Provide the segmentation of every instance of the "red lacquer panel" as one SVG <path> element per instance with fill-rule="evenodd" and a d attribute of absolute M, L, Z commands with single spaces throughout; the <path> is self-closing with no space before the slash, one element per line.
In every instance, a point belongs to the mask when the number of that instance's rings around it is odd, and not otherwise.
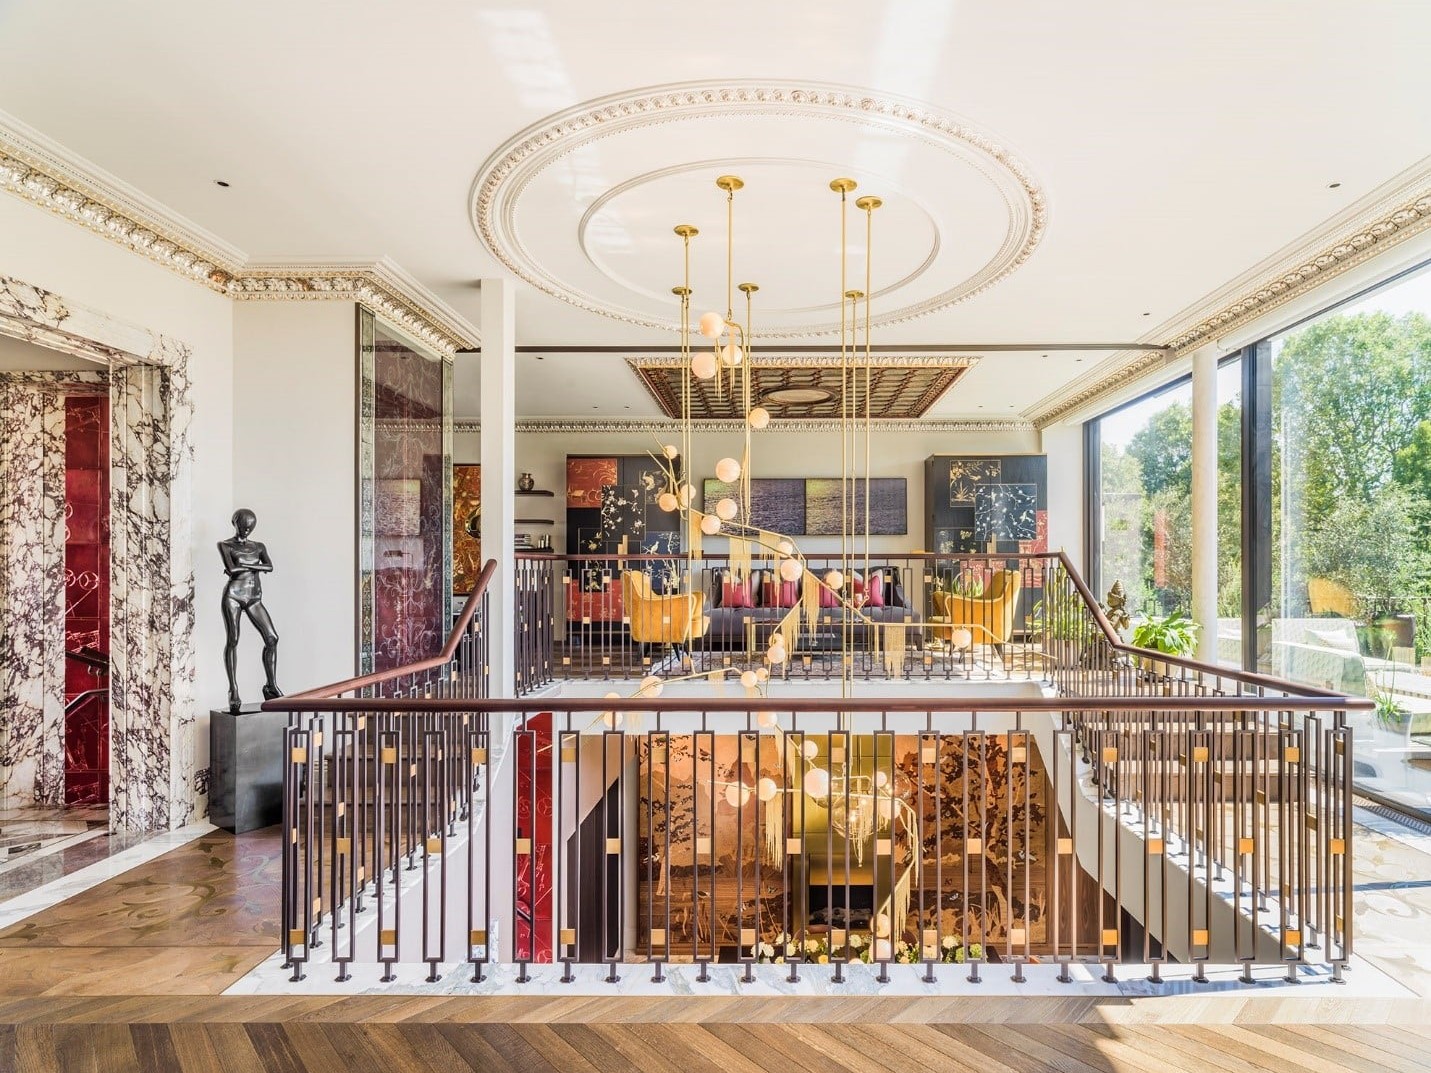
<path fill-rule="evenodd" d="M 618 484 L 618 464 L 616 458 L 567 457 L 567 507 L 572 508 L 588 507 L 597 509 L 602 506 L 602 487 Z"/>
<path fill-rule="evenodd" d="M 71 396 L 66 399 L 65 440 L 66 478 L 65 522 L 65 644 L 67 652 L 88 648 L 107 655 L 109 648 L 109 407 L 108 398 Z M 65 799 L 67 804 L 101 804 L 107 802 L 109 789 L 109 706 L 107 695 L 90 697 L 65 716 Z M 107 676 L 94 674 L 85 664 L 66 658 L 65 706 L 88 691 L 107 687 Z"/>
<path fill-rule="evenodd" d="M 553 956 L 551 942 L 552 920 L 553 810 L 552 795 L 553 759 L 551 713 L 540 713 L 526 723 L 533 735 L 517 737 L 516 818 L 517 838 L 531 838 L 531 852 L 516 858 L 516 902 L 518 917 L 515 938 L 516 959 L 537 962 L 552 962 Z M 528 914 L 535 926 L 535 937 L 532 926 L 522 917 Z"/>

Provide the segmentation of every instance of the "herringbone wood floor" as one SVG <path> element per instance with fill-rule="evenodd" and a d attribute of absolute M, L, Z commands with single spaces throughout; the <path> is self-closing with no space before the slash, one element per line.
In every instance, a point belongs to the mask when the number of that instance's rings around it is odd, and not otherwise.
<path fill-rule="evenodd" d="M 711 1070 L 852 1073 L 875 1070 L 1084 1071 L 1431 1070 L 1431 1003 L 1338 998 L 1332 988 L 1296 989 L 1281 997 L 1224 994 L 1127 1000 L 1027 996 L 1016 998 L 619 998 L 587 997 L 455 998 L 394 996 L 225 998 L 220 993 L 276 947 L 276 836 L 267 833 L 237 838 L 217 834 L 206 837 L 0 932 L 0 1073 L 164 1071 L 398 1073 L 409 1070 L 607 1073 L 626 1069 L 681 1073 Z"/>

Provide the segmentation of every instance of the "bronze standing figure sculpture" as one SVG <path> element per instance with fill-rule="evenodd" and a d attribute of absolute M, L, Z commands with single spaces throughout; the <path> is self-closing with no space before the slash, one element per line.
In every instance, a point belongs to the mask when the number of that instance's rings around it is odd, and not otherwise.
<path fill-rule="evenodd" d="M 263 690 L 264 699 L 273 699 L 283 695 L 276 685 L 276 674 L 278 635 L 263 604 L 260 575 L 274 569 L 264 544 L 248 539 L 256 524 L 256 515 L 249 509 L 238 509 L 232 517 L 235 534 L 232 538 L 219 542 L 218 546 L 228 579 L 223 590 L 222 605 L 226 637 L 224 660 L 229 686 L 229 710 L 238 713 L 241 705 L 236 679 L 236 657 L 242 616 L 246 614 L 264 642 L 262 659 L 266 680 Z"/>

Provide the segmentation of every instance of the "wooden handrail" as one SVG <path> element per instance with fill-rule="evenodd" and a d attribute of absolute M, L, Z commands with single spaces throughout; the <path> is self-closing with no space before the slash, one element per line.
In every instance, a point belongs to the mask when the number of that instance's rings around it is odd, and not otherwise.
<path fill-rule="evenodd" d="M 1075 708 L 1102 712 L 1183 711 L 1214 712 L 1237 711 L 1336 711 L 1371 710 L 1374 702 L 1361 697 L 1265 697 L 1249 695 L 1211 696 L 1141 696 L 1072 698 L 1061 696 L 974 696 L 945 698 L 896 696 L 857 698 L 765 697 L 754 698 L 680 697 L 604 699 L 598 696 L 509 699 L 481 698 L 415 698 L 399 699 L 344 697 L 326 701 L 291 696 L 270 702 L 276 710 L 316 712 L 387 712 L 405 710 L 463 713 L 482 712 L 529 713 L 594 712 L 615 708 L 625 712 L 673 713 L 679 712 L 751 714 L 758 709 L 800 714 L 861 713 L 922 713 L 1065 712 Z"/>
<path fill-rule="evenodd" d="M 497 568 L 497 560 L 489 559 L 482 570 L 441 651 L 435 656 L 425 660 L 386 671 L 373 673 L 266 702 L 261 706 L 264 711 L 281 711 L 304 710 L 291 706 L 291 702 L 330 700 L 372 685 L 442 667 L 453 659 L 462 638 L 470 624 Z"/>

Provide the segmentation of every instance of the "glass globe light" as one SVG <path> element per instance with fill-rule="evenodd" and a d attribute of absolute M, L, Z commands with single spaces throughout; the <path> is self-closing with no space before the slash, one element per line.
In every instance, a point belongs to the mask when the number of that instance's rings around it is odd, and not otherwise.
<path fill-rule="evenodd" d="M 713 311 L 704 313 L 699 319 L 698 328 L 701 335 L 711 339 L 716 339 L 721 335 L 725 327 L 725 320 L 722 315 Z"/>
<path fill-rule="evenodd" d="M 783 539 L 778 542 L 777 547 L 778 551 L 783 555 L 789 556 L 793 554 L 795 550 L 794 544 L 789 539 Z"/>
<path fill-rule="evenodd" d="M 757 714 L 757 721 L 758 725 L 764 728 L 773 728 L 777 723 L 777 717 L 775 712 L 771 711 L 762 711 Z"/>
<path fill-rule="evenodd" d="M 768 410 L 762 407 L 756 406 L 750 411 L 747 418 L 750 427 L 756 430 L 764 430 L 769 424 L 771 416 Z"/>
<path fill-rule="evenodd" d="M 889 915 L 885 913 L 879 913 L 875 920 L 875 933 L 877 937 L 886 938 L 890 935 L 891 927 L 891 920 Z"/>
<path fill-rule="evenodd" d="M 888 775 L 885 771 L 878 771 L 875 776 L 875 783 L 877 787 L 883 787 L 887 785 L 889 780 Z"/>
<path fill-rule="evenodd" d="M 719 460 L 716 465 L 715 470 L 716 475 L 719 480 L 728 484 L 737 481 L 741 474 L 741 465 L 735 458 L 727 457 Z"/>
<path fill-rule="evenodd" d="M 873 956 L 875 961 L 887 961 L 892 960 L 893 956 L 892 943 L 888 938 L 877 938 L 873 945 Z"/>
<path fill-rule="evenodd" d="M 611 711 L 605 711 L 602 716 L 602 720 L 607 729 L 613 730 L 617 728 L 621 725 L 623 718 L 622 713 Z"/>
<path fill-rule="evenodd" d="M 758 683 L 758 679 L 754 670 L 748 670 L 741 673 L 740 678 L 740 684 L 747 689 L 752 689 L 756 687 Z"/>
<path fill-rule="evenodd" d="M 715 510 L 717 516 L 723 521 L 731 521 L 736 517 L 739 508 L 737 502 L 732 498 L 727 497 L 719 500 L 716 505 Z"/>
<path fill-rule="evenodd" d="M 699 380 L 707 380 L 713 378 L 716 373 L 716 359 L 713 353 L 703 351 L 692 354 L 691 363 L 691 374 Z"/>
<path fill-rule="evenodd" d="M 830 777 L 827 770 L 817 767 L 813 767 L 803 776 L 802 785 L 805 793 L 812 798 L 824 798 L 828 796 L 830 785 Z"/>
<path fill-rule="evenodd" d="M 766 656 L 769 663 L 777 666 L 784 663 L 787 658 L 787 653 L 783 645 L 779 646 L 772 645 L 768 650 Z"/>
<path fill-rule="evenodd" d="M 675 460 L 680 454 L 679 448 L 674 445 L 668 444 L 663 446 L 663 452 L 665 457 L 669 460 Z"/>
<path fill-rule="evenodd" d="M 817 755 L 819 750 L 818 743 L 812 740 L 807 740 L 803 743 L 802 750 L 803 756 L 807 759 L 812 759 Z"/>
<path fill-rule="evenodd" d="M 824 582 L 831 589 L 837 592 L 843 588 L 844 582 L 844 576 L 839 570 L 831 570 L 825 575 Z"/>
<path fill-rule="evenodd" d="M 640 685 L 640 691 L 652 697 L 659 697 L 663 690 L 663 682 L 660 677 L 653 675 L 649 675 L 642 679 Z"/>
<path fill-rule="evenodd" d="M 669 492 L 664 492 L 658 498 L 658 505 L 661 510 L 668 513 L 677 510 L 679 504 L 676 494 Z"/>
<path fill-rule="evenodd" d="M 678 491 L 679 498 L 682 506 L 689 506 L 693 500 L 694 496 L 694 487 L 688 483 L 683 483 Z"/>
<path fill-rule="evenodd" d="M 714 515 L 704 515 L 701 520 L 700 525 L 701 530 L 704 534 L 712 536 L 718 534 L 721 528 L 721 520 Z"/>
<path fill-rule="evenodd" d="M 727 804 L 734 808 L 738 808 L 745 803 L 749 796 L 750 790 L 739 783 L 731 783 L 725 789 L 724 794 Z"/>
<path fill-rule="evenodd" d="M 734 343 L 728 343 L 720 352 L 721 361 L 728 367 L 733 367 L 738 366 L 742 363 L 743 357 L 743 351 L 741 347 Z"/>
<path fill-rule="evenodd" d="M 757 797 L 763 802 L 769 802 L 779 793 L 779 785 L 772 779 L 768 777 L 762 777 L 757 784 Z"/>
<path fill-rule="evenodd" d="M 758 682 L 763 683 L 767 681 L 769 677 L 769 672 L 763 667 L 759 667 L 755 669 L 754 673 Z"/>
<path fill-rule="evenodd" d="M 779 572 L 782 579 L 788 582 L 795 582 L 799 580 L 803 572 L 803 566 L 797 559 L 785 559 L 780 563 Z"/>

